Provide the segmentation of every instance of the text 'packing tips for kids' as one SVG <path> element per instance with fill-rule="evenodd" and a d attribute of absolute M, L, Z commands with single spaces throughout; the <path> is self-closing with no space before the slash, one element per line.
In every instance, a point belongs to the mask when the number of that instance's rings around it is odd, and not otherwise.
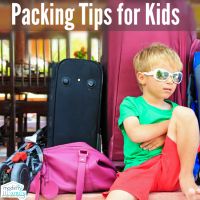
<path fill-rule="evenodd" d="M 32 8 L 32 9 L 24 7 L 21 3 L 12 3 L 12 25 L 16 27 L 19 22 L 23 27 L 30 26 L 63 26 L 63 29 L 67 31 L 74 30 L 81 26 L 81 27 L 85 28 L 87 26 L 94 30 L 98 30 L 104 27 L 110 27 L 114 29 L 127 28 L 136 29 L 148 29 L 153 26 L 154 30 L 158 27 L 158 28 L 162 27 L 174 27 L 176 28 L 183 25 L 183 14 L 179 7 L 172 2 L 164 3 L 152 3 L 141 1 L 130 2 L 126 3 L 121 2 L 117 4 L 115 3 L 102 6 L 98 5 L 94 3 L 66 3 L 65 7 L 60 7 L 55 4 L 57 3 L 40 3 L 35 7 Z"/>

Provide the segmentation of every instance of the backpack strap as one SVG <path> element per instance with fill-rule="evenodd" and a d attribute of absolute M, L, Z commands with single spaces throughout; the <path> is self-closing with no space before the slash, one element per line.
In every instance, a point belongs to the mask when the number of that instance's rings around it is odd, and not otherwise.
<path fill-rule="evenodd" d="M 80 150 L 79 153 L 79 160 L 78 167 L 77 176 L 76 193 L 76 200 L 81 200 L 82 198 L 82 196 L 84 188 L 85 175 L 86 167 L 87 159 L 88 155 L 88 151 L 86 150 Z"/>
<path fill-rule="evenodd" d="M 35 200 L 39 200 L 41 187 L 41 171 L 39 171 L 35 178 Z"/>

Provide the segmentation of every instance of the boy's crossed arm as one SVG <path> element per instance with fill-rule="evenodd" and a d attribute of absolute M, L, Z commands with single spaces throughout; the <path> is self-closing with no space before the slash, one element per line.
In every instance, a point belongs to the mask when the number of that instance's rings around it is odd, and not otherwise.
<path fill-rule="evenodd" d="M 152 150 L 158 147 L 158 146 L 162 146 L 164 142 L 165 136 L 167 132 L 169 123 L 169 120 L 166 120 L 162 122 L 152 124 L 142 125 L 140 124 L 138 118 L 136 117 L 131 117 L 133 116 L 126 118 L 123 123 L 125 131 L 131 140 L 136 143 L 142 143 L 141 146 L 141 148 Z"/>
<path fill-rule="evenodd" d="M 140 147 L 145 150 L 149 150 L 150 151 L 155 149 L 164 145 L 166 137 L 165 133 L 164 135 L 159 136 L 148 141 L 141 143 Z"/>

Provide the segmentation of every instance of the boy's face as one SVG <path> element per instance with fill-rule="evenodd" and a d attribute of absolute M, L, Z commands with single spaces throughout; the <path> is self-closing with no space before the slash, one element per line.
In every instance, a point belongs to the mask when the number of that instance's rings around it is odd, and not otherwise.
<path fill-rule="evenodd" d="M 145 73 L 138 72 L 137 75 L 138 80 L 141 85 L 142 85 L 143 91 L 143 95 L 147 95 L 158 99 L 168 99 L 174 92 L 177 86 L 177 85 L 173 80 L 172 76 L 170 76 L 164 81 L 156 80 L 154 76 L 153 75 L 149 75 L 148 72 L 145 76 Z M 150 74 L 153 73 L 154 69 L 162 69 L 167 71 L 171 73 L 178 72 L 175 67 L 166 62 L 163 62 L 161 61 L 153 67 Z"/>

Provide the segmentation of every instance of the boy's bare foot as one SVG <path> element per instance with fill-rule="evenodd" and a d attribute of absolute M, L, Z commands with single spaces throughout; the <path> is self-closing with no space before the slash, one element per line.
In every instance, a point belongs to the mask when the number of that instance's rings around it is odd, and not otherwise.
<path fill-rule="evenodd" d="M 188 200 L 200 200 L 200 186 L 199 188 L 197 184 L 196 186 L 196 184 L 193 177 L 183 177 L 185 178 L 180 178 L 179 180 L 181 189 L 182 191 L 185 195 Z"/>

